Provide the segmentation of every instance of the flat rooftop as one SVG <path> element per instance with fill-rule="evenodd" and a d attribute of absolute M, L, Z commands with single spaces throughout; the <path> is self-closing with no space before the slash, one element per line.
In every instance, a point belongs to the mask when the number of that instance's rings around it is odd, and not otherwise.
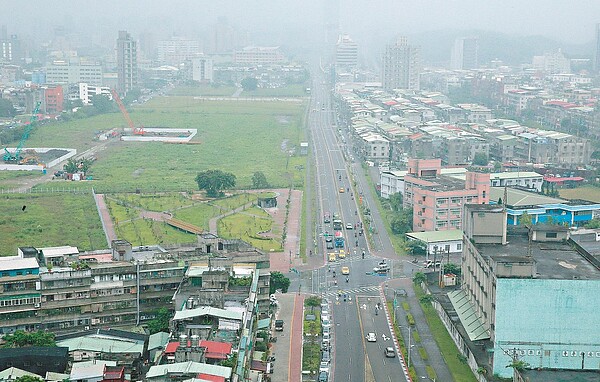
<path fill-rule="evenodd" d="M 521 374 L 531 382 L 596 382 L 599 378 L 599 373 L 595 370 L 526 370 Z"/>
<path fill-rule="evenodd" d="M 535 206 L 545 204 L 554 204 L 567 203 L 567 201 L 563 199 L 551 197 L 536 193 L 514 188 L 506 187 L 507 197 L 507 205 L 512 207 Z M 494 200 L 496 201 L 500 198 L 504 199 L 504 187 L 490 187 L 490 200 Z"/>
<path fill-rule="evenodd" d="M 545 279 L 600 279 L 600 271 L 596 268 L 569 245 L 569 244 L 561 242 L 535 242 L 531 241 L 531 256 L 536 263 L 537 273 L 534 278 Z M 507 239 L 508 245 L 488 244 L 477 244 L 477 248 L 483 256 L 488 256 L 497 261 L 515 261 L 519 259 L 526 259 L 528 248 L 528 237 L 526 233 L 524 234 L 508 234 Z"/>

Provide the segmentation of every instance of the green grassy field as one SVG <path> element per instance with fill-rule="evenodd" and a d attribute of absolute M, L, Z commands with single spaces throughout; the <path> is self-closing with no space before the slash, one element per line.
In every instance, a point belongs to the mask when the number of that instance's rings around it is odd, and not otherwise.
<path fill-rule="evenodd" d="M 106 241 L 92 195 L 88 194 L 6 194 L 0 196 L 0 210 L 3 214 L 0 218 L 0 255 L 16 255 L 18 246 L 31 246 L 40 247 L 69 245 L 77 247 L 81 250 L 101 249 L 107 247 Z M 22 211 L 22 206 L 26 206 L 26 210 Z"/>
<path fill-rule="evenodd" d="M 579 188 L 567 189 L 560 189 L 559 191 L 560 197 L 568 199 L 581 199 L 590 201 L 600 203 L 600 187 L 588 186 L 584 186 Z"/>
<path fill-rule="evenodd" d="M 0 181 L 21 178 L 27 178 L 32 177 L 41 176 L 41 172 L 39 171 L 0 171 Z"/>
<path fill-rule="evenodd" d="M 170 93 L 170 95 L 177 96 L 230 96 L 236 92 L 237 88 L 234 86 L 220 86 L 200 85 L 198 86 L 180 86 L 174 89 Z"/>
<path fill-rule="evenodd" d="M 256 248 L 266 251 L 282 251 L 282 245 L 279 232 L 273 232 L 275 238 L 271 239 L 259 239 L 259 232 L 270 231 L 273 227 L 273 220 L 269 214 L 263 210 L 257 207 L 252 207 L 241 212 L 224 217 L 219 221 L 218 228 L 218 233 L 220 237 L 227 238 L 239 238 L 249 243 Z"/>
<path fill-rule="evenodd" d="M 129 142 L 111 141 L 106 149 L 97 154 L 98 159 L 92 166 L 94 180 L 90 182 L 61 182 L 60 186 L 71 188 L 94 188 L 100 192 L 121 192 L 139 189 L 145 192 L 150 192 L 197 189 L 194 179 L 198 172 L 208 169 L 221 169 L 237 176 L 237 188 L 249 188 L 253 172 L 261 171 L 265 174 L 269 183 L 276 187 L 288 186 L 292 182 L 296 188 L 302 188 L 306 157 L 289 156 L 289 150 L 297 148 L 306 135 L 303 129 L 304 104 L 299 102 L 233 101 L 211 101 L 195 100 L 191 97 L 161 97 L 135 108 L 131 113 L 133 121 L 146 127 L 159 126 L 178 128 L 197 128 L 199 132 L 195 139 L 201 145 L 176 145 L 157 142 Z M 35 131 L 29 143 L 33 145 L 49 145 L 87 149 L 96 131 L 126 124 L 121 115 L 114 113 L 87 119 L 52 125 Z"/>
<path fill-rule="evenodd" d="M 239 97 L 300 97 L 309 96 L 306 92 L 306 85 L 289 85 L 289 86 L 278 88 L 259 88 L 253 91 L 243 91 Z"/>

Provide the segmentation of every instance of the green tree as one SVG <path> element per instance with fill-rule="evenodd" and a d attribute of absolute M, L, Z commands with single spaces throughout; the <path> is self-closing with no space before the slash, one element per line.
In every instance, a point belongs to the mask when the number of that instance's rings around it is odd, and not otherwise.
<path fill-rule="evenodd" d="M 169 332 L 169 322 L 172 316 L 170 310 L 166 308 L 160 308 L 156 313 L 156 317 L 147 323 L 150 333 L 153 334 L 160 332 Z"/>
<path fill-rule="evenodd" d="M 418 272 L 414 274 L 413 278 L 413 282 L 416 284 L 420 284 L 424 282 L 426 282 L 427 278 L 425 274 L 422 272 Z"/>
<path fill-rule="evenodd" d="M 516 359 L 514 360 L 505 367 L 510 368 L 512 368 L 518 371 L 523 371 L 530 366 L 530 364 L 522 360 L 518 360 Z"/>
<path fill-rule="evenodd" d="M 98 114 L 110 113 L 115 111 L 115 103 L 106 96 L 104 95 L 95 95 L 91 98 L 91 102 L 93 106 L 93 110 Z"/>
<path fill-rule="evenodd" d="M 393 216 L 390 222 L 390 226 L 393 233 L 398 234 L 404 234 L 408 232 L 412 231 L 412 226 L 413 222 L 412 219 L 413 215 L 412 213 L 412 209 L 406 209 L 398 212 Z"/>
<path fill-rule="evenodd" d="M 593 219 L 585 224 L 585 228 L 594 229 L 600 228 L 600 219 Z"/>
<path fill-rule="evenodd" d="M 15 116 L 16 115 L 16 111 L 11 101 L 7 99 L 4 99 L 0 98 L 0 117 L 11 118 Z"/>
<path fill-rule="evenodd" d="M 15 380 L 15 382 L 44 382 L 44 379 L 43 379 L 39 377 L 28 375 L 22 375 L 24 376 L 17 377 Z"/>
<path fill-rule="evenodd" d="M 207 170 L 200 173 L 196 176 L 195 180 L 200 190 L 205 190 L 208 197 L 217 197 L 222 195 L 221 190 L 234 187 L 236 183 L 236 179 L 235 175 L 218 170 Z"/>
<path fill-rule="evenodd" d="M 484 153 L 476 153 L 473 160 L 473 165 L 483 166 L 487 166 L 489 162 L 488 156 Z"/>
<path fill-rule="evenodd" d="M 403 198 L 402 193 L 398 192 L 389 196 L 389 200 L 390 206 L 393 211 L 401 211 L 403 208 Z"/>
<path fill-rule="evenodd" d="M 461 273 L 461 269 L 460 265 L 452 263 L 448 263 L 443 265 L 443 272 L 445 273 L 449 273 L 457 275 L 460 275 Z"/>
<path fill-rule="evenodd" d="M 123 103 L 126 105 L 129 105 L 133 103 L 133 101 L 138 100 L 141 96 L 142 94 L 140 89 L 139 88 L 135 88 L 128 91 L 123 99 Z"/>
<path fill-rule="evenodd" d="M 86 158 L 76 160 L 72 158 L 69 158 L 66 164 L 63 166 L 63 170 L 68 173 L 74 173 L 79 172 L 88 173 L 93 162 L 93 160 Z"/>
<path fill-rule="evenodd" d="M 418 240 L 407 240 L 406 245 L 406 250 L 408 254 L 409 252 L 412 256 L 425 255 L 427 251 L 426 244 Z"/>
<path fill-rule="evenodd" d="M 40 347 L 52 347 L 56 346 L 55 339 L 55 335 L 50 332 L 41 331 L 31 332 L 26 332 L 21 330 L 17 330 L 12 334 L 8 334 L 4 336 L 4 344 L 1 346 L 4 348 L 13 348 L 33 346 Z"/>
<path fill-rule="evenodd" d="M 255 172 L 252 177 L 252 187 L 255 189 L 260 189 L 269 188 L 269 184 L 263 172 L 259 171 Z"/>
<path fill-rule="evenodd" d="M 532 225 L 532 217 L 526 212 L 524 212 L 519 220 L 519 224 L 521 225 L 530 226 Z"/>
<path fill-rule="evenodd" d="M 502 168 L 502 164 L 499 161 L 495 161 L 494 164 L 494 172 L 500 172 Z"/>
<path fill-rule="evenodd" d="M 244 90 L 247 91 L 253 91 L 257 89 L 258 85 L 258 81 L 256 78 L 252 77 L 247 77 L 243 79 L 242 78 L 241 84 Z"/>
<path fill-rule="evenodd" d="M 276 272 L 271 272 L 270 283 L 270 292 L 271 294 L 275 293 L 276 290 L 281 289 L 282 293 L 287 293 L 288 289 L 290 285 L 290 281 L 289 278 L 285 277 L 281 272 L 275 271 Z"/>
<path fill-rule="evenodd" d="M 315 296 L 311 296 L 307 298 L 306 298 L 304 302 L 304 305 L 311 308 L 311 311 L 314 311 L 314 308 L 320 306 L 321 302 L 321 300 L 319 297 Z"/>

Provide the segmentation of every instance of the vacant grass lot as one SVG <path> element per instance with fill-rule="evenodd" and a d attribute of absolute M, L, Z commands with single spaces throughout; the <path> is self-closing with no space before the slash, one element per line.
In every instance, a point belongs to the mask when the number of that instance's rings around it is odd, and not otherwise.
<path fill-rule="evenodd" d="M 600 203 L 600 187 L 588 186 L 578 187 L 580 188 L 566 189 L 559 189 L 560 197 L 568 199 L 581 199 L 590 201 Z"/>
<path fill-rule="evenodd" d="M 106 149 L 97 154 L 98 159 L 92 166 L 94 182 L 61 182 L 60 186 L 72 188 L 89 188 L 93 186 L 98 192 L 120 192 L 140 189 L 145 192 L 150 192 L 198 189 L 194 179 L 198 172 L 209 169 L 221 169 L 237 176 L 237 188 L 248 188 L 251 184 L 252 173 L 262 171 L 274 187 L 288 187 L 291 181 L 296 188 L 302 188 L 306 157 L 290 156 L 289 151 L 297 147 L 306 138 L 303 126 L 304 104 L 300 102 L 254 101 L 212 101 L 196 100 L 191 97 L 160 97 L 133 109 L 131 115 L 136 124 L 147 126 L 163 126 L 177 128 L 197 128 L 199 132 L 195 139 L 200 145 L 167 144 L 156 142 L 129 142 L 111 141 Z M 35 131 L 29 145 L 87 148 L 96 131 L 126 125 L 119 113 L 113 113 L 87 119 L 46 126 Z"/>
<path fill-rule="evenodd" d="M 240 97 L 298 97 L 309 96 L 306 92 L 306 87 L 308 86 L 295 84 L 296 85 L 290 85 L 286 87 L 276 88 L 259 88 L 253 91 L 243 91 L 240 95 Z"/>
<path fill-rule="evenodd" d="M 0 196 L 0 210 L 2 214 L 0 218 L 0 255 L 16 255 L 18 246 L 30 246 L 41 247 L 71 245 L 83 250 L 101 249 L 107 247 L 106 241 L 92 195 L 88 194 L 6 194 Z M 22 206 L 26 206 L 26 210 L 22 211 Z"/>
<path fill-rule="evenodd" d="M 39 171 L 0 171 L 0 181 L 20 178 L 41 176 L 41 172 Z"/>
<path fill-rule="evenodd" d="M 176 96 L 231 96 L 236 92 L 237 88 L 234 86 L 219 86 L 201 85 L 199 86 L 181 86 L 174 89 L 170 92 L 171 95 Z"/>

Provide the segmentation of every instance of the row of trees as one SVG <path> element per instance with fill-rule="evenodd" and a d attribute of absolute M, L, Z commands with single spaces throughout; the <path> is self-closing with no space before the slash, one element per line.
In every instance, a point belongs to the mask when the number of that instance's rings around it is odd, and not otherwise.
<path fill-rule="evenodd" d="M 222 190 L 234 188 L 236 184 L 236 177 L 233 173 L 224 172 L 220 170 L 207 170 L 197 174 L 195 180 L 200 190 L 205 190 L 208 197 L 218 197 L 223 196 Z M 270 186 L 263 172 L 257 171 L 252 175 L 252 187 L 255 189 L 269 188 Z"/>

